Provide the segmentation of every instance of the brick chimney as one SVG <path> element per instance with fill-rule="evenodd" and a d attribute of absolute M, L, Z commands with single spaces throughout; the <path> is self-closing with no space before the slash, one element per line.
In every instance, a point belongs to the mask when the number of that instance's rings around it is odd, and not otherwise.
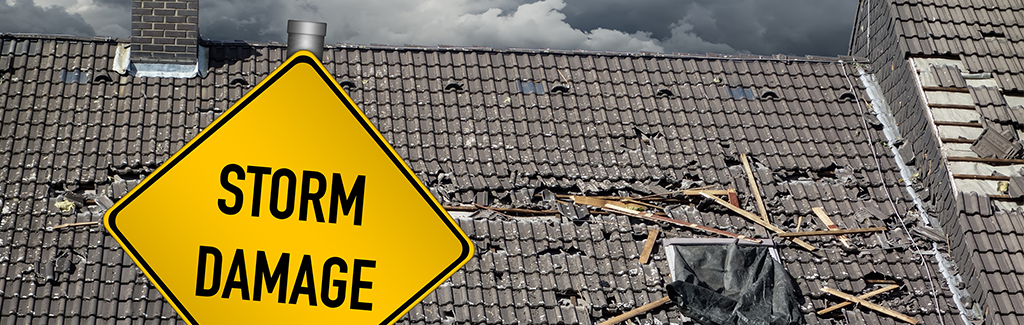
<path fill-rule="evenodd" d="M 199 60 L 198 50 L 199 31 L 198 0 L 133 0 L 132 7 L 131 60 L 133 64 L 157 64 L 190 65 L 195 66 Z"/>

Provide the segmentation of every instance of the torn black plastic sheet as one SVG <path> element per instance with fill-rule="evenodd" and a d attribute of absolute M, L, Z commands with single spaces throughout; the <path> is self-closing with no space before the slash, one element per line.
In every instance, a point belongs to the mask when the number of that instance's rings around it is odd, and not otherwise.
<path fill-rule="evenodd" d="M 780 262 L 769 241 L 762 244 L 749 244 L 730 239 L 674 239 L 664 243 L 674 281 L 667 286 L 668 295 L 683 314 L 704 325 L 779 325 L 804 324 L 804 319 L 799 309 L 801 296 L 792 277 Z"/>

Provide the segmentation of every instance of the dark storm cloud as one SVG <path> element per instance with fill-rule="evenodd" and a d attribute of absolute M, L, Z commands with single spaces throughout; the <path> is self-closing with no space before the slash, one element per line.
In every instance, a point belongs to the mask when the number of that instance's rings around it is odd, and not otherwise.
<path fill-rule="evenodd" d="M 682 1 L 660 0 L 635 1 L 595 0 L 566 0 L 568 5 L 565 10 L 566 22 L 577 28 L 585 29 L 597 26 L 629 32 L 638 31 L 649 31 L 652 37 L 661 41 L 666 51 L 694 52 L 690 47 L 703 44 L 725 44 L 737 51 L 761 54 L 790 54 L 841 55 L 846 53 L 856 8 L 856 1 L 836 0 L 698 0 Z M 689 38 L 670 40 L 684 30 L 689 31 Z"/>
<path fill-rule="evenodd" d="M 200 0 L 200 31 L 204 38 L 223 41 L 240 40 L 255 42 L 286 42 L 286 25 L 288 18 L 328 22 L 327 43 L 445 45 L 630 51 L 716 53 L 793 54 L 839 55 L 846 53 L 856 2 L 851 0 L 470 0 L 297 0 Z M 0 4 L 13 19 L 0 18 L 0 31 L 16 31 L 128 37 L 130 27 L 130 0 L 35 0 L 66 5 L 73 15 L 58 8 L 42 8 L 29 1 L 20 1 L 12 7 Z"/>
<path fill-rule="evenodd" d="M 68 13 L 64 8 L 55 6 L 43 7 L 37 5 L 31 0 L 19 0 L 10 5 L 8 1 L 0 1 L 0 32 L 51 34 L 63 34 L 81 36 L 95 36 L 95 29 L 85 21 L 81 15 Z"/>
<path fill-rule="evenodd" d="M 287 14 L 296 1 L 262 0 L 219 0 L 215 1 L 200 1 L 200 31 L 204 38 L 229 41 L 234 40 L 244 40 L 254 42 L 263 42 L 274 41 L 283 42 L 287 39 L 286 28 Z"/>

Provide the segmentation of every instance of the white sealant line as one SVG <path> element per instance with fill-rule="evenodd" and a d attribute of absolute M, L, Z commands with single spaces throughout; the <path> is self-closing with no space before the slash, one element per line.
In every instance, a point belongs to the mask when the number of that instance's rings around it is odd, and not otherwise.
<path fill-rule="evenodd" d="M 921 214 L 920 218 L 925 226 L 932 226 L 923 203 L 914 190 L 911 183 L 913 174 L 902 158 L 898 149 L 892 144 L 903 139 L 895 125 L 893 115 L 889 112 L 887 104 L 873 75 L 868 74 L 861 67 L 857 67 L 861 82 L 865 85 L 868 96 L 871 100 L 871 105 L 877 118 L 883 125 L 883 130 L 900 172 L 906 190 L 911 197 L 915 205 Z M 951 271 L 951 265 L 941 254 L 936 243 L 932 243 L 932 252 L 940 271 L 953 295 L 953 299 L 960 313 L 961 318 L 965 325 L 973 324 L 968 319 L 976 317 L 976 311 L 966 308 L 961 301 L 961 297 L 969 296 L 967 291 L 957 289 L 955 284 L 963 282 L 959 275 L 953 275 Z M 935 305 L 936 311 L 941 307 Z"/>

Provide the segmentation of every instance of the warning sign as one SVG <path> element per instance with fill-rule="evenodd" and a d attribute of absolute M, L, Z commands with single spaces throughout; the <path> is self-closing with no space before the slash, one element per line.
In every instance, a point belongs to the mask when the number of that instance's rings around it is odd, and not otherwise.
<path fill-rule="evenodd" d="M 471 242 L 371 123 L 312 54 L 303 50 L 289 59 L 109 210 L 103 224 L 174 307 L 190 324 L 268 324 L 309 323 L 392 324 L 469 260 L 474 250 Z"/>

